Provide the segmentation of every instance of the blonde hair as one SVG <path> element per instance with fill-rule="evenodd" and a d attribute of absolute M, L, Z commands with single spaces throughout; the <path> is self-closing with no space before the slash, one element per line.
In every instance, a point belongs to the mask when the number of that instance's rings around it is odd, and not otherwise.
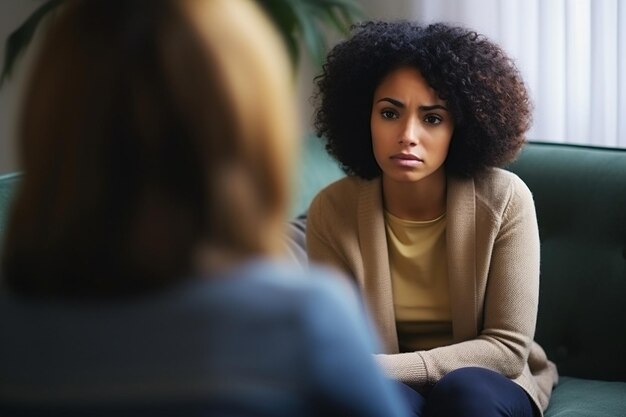
<path fill-rule="evenodd" d="M 199 247 L 202 253 L 226 254 L 233 259 L 258 255 L 272 255 L 280 252 L 283 222 L 289 200 L 290 164 L 295 152 L 296 133 L 290 65 L 282 42 L 263 12 L 249 0 L 68 0 L 52 23 L 35 64 L 23 109 L 19 145 L 24 176 L 10 215 L 3 256 L 4 276 L 9 286 L 20 293 L 35 295 L 88 295 L 99 296 L 129 294 L 159 288 L 193 273 Z"/>

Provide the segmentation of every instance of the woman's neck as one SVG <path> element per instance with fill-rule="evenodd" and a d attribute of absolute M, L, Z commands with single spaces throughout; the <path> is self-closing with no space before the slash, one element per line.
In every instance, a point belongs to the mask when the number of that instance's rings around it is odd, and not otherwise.
<path fill-rule="evenodd" d="M 382 180 L 382 186 L 383 198 L 385 209 L 393 215 L 406 220 L 422 221 L 435 219 L 445 213 L 446 209 L 446 180 L 445 171 L 442 169 L 437 171 L 425 178 L 416 182 L 398 182 L 390 179 L 383 175 Z"/>

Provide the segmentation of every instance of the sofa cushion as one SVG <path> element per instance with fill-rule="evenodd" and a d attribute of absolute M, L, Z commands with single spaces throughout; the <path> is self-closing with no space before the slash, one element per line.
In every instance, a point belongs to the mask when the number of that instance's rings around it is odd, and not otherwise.
<path fill-rule="evenodd" d="M 626 409 L 626 382 L 611 382 L 592 380 L 587 380 L 569 377 L 562 377 L 559 383 L 553 392 L 549 407 L 546 411 L 544 417 L 612 417 L 623 416 Z"/>
<path fill-rule="evenodd" d="M 536 203 L 541 242 L 541 268 L 540 301 L 536 338 L 559 368 L 560 374 L 579 378 L 626 381 L 626 332 L 624 328 L 626 315 L 626 149 L 609 149 L 557 144 L 529 143 L 517 161 L 509 167 L 524 180 L 532 192 Z"/>

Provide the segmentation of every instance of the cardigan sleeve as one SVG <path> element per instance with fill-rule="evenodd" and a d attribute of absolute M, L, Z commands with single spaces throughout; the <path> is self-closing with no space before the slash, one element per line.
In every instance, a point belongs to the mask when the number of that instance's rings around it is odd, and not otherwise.
<path fill-rule="evenodd" d="M 353 274 L 345 260 L 341 255 L 342 252 L 332 232 L 337 226 L 332 223 L 341 222 L 332 206 L 327 200 L 325 189 L 315 197 L 310 206 L 308 212 L 306 235 L 307 254 L 310 261 L 328 265 L 338 269 L 349 276 Z"/>
<path fill-rule="evenodd" d="M 526 365 L 534 335 L 538 305 L 539 281 L 539 235 L 533 200 L 529 188 L 516 176 L 511 183 L 508 201 L 501 215 L 501 221 L 493 242 L 484 301 L 483 319 L 476 338 L 426 351 L 381 355 L 377 355 L 377 359 L 388 375 L 405 382 L 421 385 L 425 383 L 433 384 L 450 371 L 461 367 L 478 366 L 494 370 L 512 379 L 521 375 Z"/>

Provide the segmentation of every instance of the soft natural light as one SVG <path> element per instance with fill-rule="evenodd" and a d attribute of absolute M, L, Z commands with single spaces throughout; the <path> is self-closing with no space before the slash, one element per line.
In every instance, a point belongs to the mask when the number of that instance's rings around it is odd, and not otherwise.
<path fill-rule="evenodd" d="M 577 143 L 611 147 L 626 147 L 626 1 L 616 0 L 418 0 L 413 3 L 412 12 L 415 19 L 426 22 L 442 20 L 464 24 L 499 42 L 516 61 L 530 89 L 535 103 L 534 124 L 528 135 L 531 140 Z"/>

